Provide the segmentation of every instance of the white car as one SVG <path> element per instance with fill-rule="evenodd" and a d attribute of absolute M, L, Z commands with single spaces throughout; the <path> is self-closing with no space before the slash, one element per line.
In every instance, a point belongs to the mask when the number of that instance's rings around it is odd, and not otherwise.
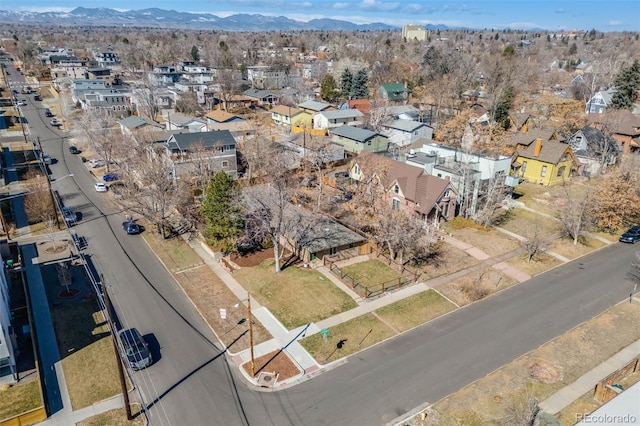
<path fill-rule="evenodd" d="M 96 168 L 104 166 L 105 164 L 104 160 L 100 159 L 93 159 L 89 161 L 89 164 L 91 168 Z"/>
<path fill-rule="evenodd" d="M 107 192 L 107 187 L 104 183 L 100 182 L 96 182 L 98 183 L 95 183 L 95 188 L 96 192 Z"/>
<path fill-rule="evenodd" d="M 27 102 L 24 100 L 19 100 L 17 103 L 18 106 L 27 106 Z"/>

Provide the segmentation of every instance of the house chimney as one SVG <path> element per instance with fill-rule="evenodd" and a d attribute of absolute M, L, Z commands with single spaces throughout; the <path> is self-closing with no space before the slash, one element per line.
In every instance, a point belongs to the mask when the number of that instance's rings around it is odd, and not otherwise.
<path fill-rule="evenodd" d="M 542 146 L 542 139 L 538 138 L 535 141 L 534 151 L 533 155 L 535 156 L 533 157 L 538 157 L 540 154 Z"/>

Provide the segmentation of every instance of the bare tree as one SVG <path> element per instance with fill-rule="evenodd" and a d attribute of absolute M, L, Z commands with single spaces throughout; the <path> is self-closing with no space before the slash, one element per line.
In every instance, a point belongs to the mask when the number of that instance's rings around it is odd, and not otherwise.
<path fill-rule="evenodd" d="M 592 200 L 590 179 L 588 179 L 583 191 L 574 190 L 570 190 L 570 186 L 567 182 L 563 182 L 563 187 L 565 196 L 560 202 L 561 204 L 556 216 L 562 225 L 565 233 L 572 239 L 574 244 L 577 244 L 579 238 L 583 231 L 589 228 L 592 220 L 590 214 L 589 204 Z"/>
<path fill-rule="evenodd" d="M 530 262 L 539 254 L 545 251 L 546 249 L 540 230 L 540 226 L 539 221 L 537 216 L 531 228 L 527 231 L 526 240 L 522 242 L 522 244 L 526 251 L 527 255 L 527 261 Z"/>
<path fill-rule="evenodd" d="M 84 137 L 88 144 L 96 153 L 100 157 L 104 160 L 108 171 L 116 153 L 122 146 L 122 140 L 121 135 L 115 124 L 115 117 L 110 114 L 109 111 L 102 109 L 92 109 L 88 110 L 84 110 L 81 117 L 74 122 L 75 129 L 75 133 L 82 137 Z"/>
<path fill-rule="evenodd" d="M 56 235 L 59 230 L 56 219 L 58 213 L 57 208 L 54 204 L 47 180 L 41 175 L 31 171 L 27 173 L 30 177 L 26 186 L 27 193 L 24 197 L 23 203 L 30 223 L 41 223 L 44 227 L 46 234 L 51 241 L 55 250 L 56 246 Z"/>

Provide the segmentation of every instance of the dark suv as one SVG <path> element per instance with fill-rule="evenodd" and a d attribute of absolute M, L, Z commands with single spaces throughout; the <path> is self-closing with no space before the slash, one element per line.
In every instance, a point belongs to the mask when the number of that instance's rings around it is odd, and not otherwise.
<path fill-rule="evenodd" d="M 634 226 L 630 228 L 620 237 L 619 241 L 622 242 L 635 244 L 636 242 L 640 241 L 640 226 Z"/>
<path fill-rule="evenodd" d="M 139 370 L 148 367 L 152 362 L 152 356 L 144 339 L 136 328 L 132 328 L 120 331 L 119 336 L 128 364 L 133 370 Z"/>

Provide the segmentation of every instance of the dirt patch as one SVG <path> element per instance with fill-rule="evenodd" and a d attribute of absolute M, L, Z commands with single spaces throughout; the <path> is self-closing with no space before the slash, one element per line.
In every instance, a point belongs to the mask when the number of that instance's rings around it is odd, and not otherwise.
<path fill-rule="evenodd" d="M 562 380 L 563 376 L 562 369 L 543 359 L 534 359 L 528 368 L 529 376 L 530 377 L 539 381 L 543 383 L 554 383 Z"/>
<path fill-rule="evenodd" d="M 256 377 L 261 372 L 278 374 L 278 381 L 282 382 L 283 381 L 294 377 L 301 373 L 301 370 L 295 365 L 284 351 L 278 350 L 262 356 L 254 360 L 254 369 Z M 251 366 L 250 361 L 243 364 L 243 367 L 249 376 L 251 375 Z"/>
<path fill-rule="evenodd" d="M 507 276 L 492 268 L 484 268 L 449 282 L 436 286 L 435 289 L 450 300 L 451 300 L 459 306 L 463 306 L 485 298 L 504 288 L 517 283 L 513 278 Z"/>
<path fill-rule="evenodd" d="M 236 253 L 230 255 L 231 260 L 237 265 L 241 267 L 253 267 L 257 266 L 265 260 L 272 258 L 274 258 L 274 252 L 273 248 L 269 248 L 261 251 L 252 252 L 241 255 Z"/>

